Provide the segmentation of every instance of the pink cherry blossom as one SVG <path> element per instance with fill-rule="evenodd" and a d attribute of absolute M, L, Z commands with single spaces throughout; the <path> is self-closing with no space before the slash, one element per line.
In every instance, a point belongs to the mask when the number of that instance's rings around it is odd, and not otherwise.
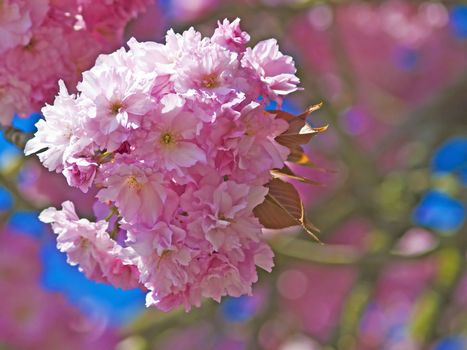
<path fill-rule="evenodd" d="M 183 175 L 182 169 L 192 166 L 198 162 L 206 163 L 206 156 L 196 139 L 198 133 L 202 126 L 202 121 L 191 111 L 185 109 L 183 99 L 174 94 L 167 94 L 160 101 L 163 107 L 160 113 L 156 113 L 150 116 L 153 125 L 145 140 L 146 147 L 142 147 L 141 152 L 146 158 L 153 159 L 157 162 L 159 166 L 168 170 L 175 170 L 179 172 L 179 175 Z"/>
<path fill-rule="evenodd" d="M 66 162 L 67 166 L 64 168 L 63 173 L 67 181 L 70 186 L 78 188 L 85 193 L 86 193 L 91 186 L 93 182 L 95 177 L 98 164 L 94 160 L 83 157 L 78 158 L 69 158 Z"/>
<path fill-rule="evenodd" d="M 270 98 L 275 99 L 280 96 L 296 91 L 299 80 L 295 75 L 296 71 L 293 60 L 290 56 L 284 55 L 280 52 L 276 39 L 269 39 L 258 43 L 254 48 L 247 48 L 244 56 L 242 60 L 242 65 L 251 68 L 258 75 L 260 83 L 260 94 Z"/>
<path fill-rule="evenodd" d="M 216 44 L 204 42 L 198 47 L 193 47 L 196 51 L 192 53 L 189 51 L 182 55 L 176 67 L 177 74 L 174 77 L 174 87 L 176 91 L 181 93 L 186 92 L 190 89 L 196 89 L 209 96 L 216 95 L 225 95 L 234 87 L 235 79 L 241 79 L 241 74 L 237 70 L 239 64 L 237 54 L 226 49 Z M 195 54 L 198 59 L 192 59 Z"/>
<path fill-rule="evenodd" d="M 241 30 L 240 25 L 240 20 L 241 19 L 237 18 L 232 22 L 226 19 L 223 20 L 223 22 L 218 21 L 218 27 L 215 31 L 212 37 L 212 41 L 218 44 L 231 50 L 231 51 L 242 52 L 244 51 L 246 47 L 245 45 L 249 42 L 250 38 L 249 34 Z"/>
<path fill-rule="evenodd" d="M 61 251 L 67 253 L 67 261 L 72 265 L 79 265 L 79 269 L 85 273 L 87 277 L 98 281 L 110 283 L 120 288 L 128 289 L 137 287 L 139 282 L 139 274 L 134 262 L 135 257 L 130 248 L 123 248 L 110 238 L 107 231 L 108 222 L 102 220 L 95 223 L 90 222 L 86 219 L 79 219 L 75 212 L 74 204 L 68 201 L 62 204 L 62 210 L 59 211 L 54 208 L 49 208 L 43 211 L 40 215 L 40 220 L 46 223 L 51 223 L 54 231 L 57 235 L 57 248 Z"/>
<path fill-rule="evenodd" d="M 128 222 L 136 222 L 151 226 L 155 224 L 162 210 L 169 189 L 165 188 L 162 175 L 157 173 L 151 172 L 151 169 L 146 167 L 142 164 L 107 164 L 103 169 L 99 177 L 99 181 L 104 188 L 99 191 L 97 198 L 103 202 L 112 203 L 117 207 Z"/>
<path fill-rule="evenodd" d="M 111 60 L 112 56 L 107 60 L 100 59 L 97 65 L 89 71 L 83 73 L 83 81 L 78 84 L 78 90 L 82 92 L 81 96 L 94 102 L 96 114 L 93 118 L 98 125 L 100 132 L 106 135 L 116 130 L 119 124 L 126 128 L 137 128 L 139 124 L 138 118 L 148 112 L 151 108 L 151 98 L 149 94 L 151 87 L 151 80 L 145 76 L 138 76 L 130 69 L 124 69 L 120 66 L 115 67 L 112 63 L 120 64 L 124 63 L 117 60 Z"/>
<path fill-rule="evenodd" d="M 53 106 L 48 105 L 41 110 L 46 120 L 41 120 L 36 124 L 37 130 L 34 138 L 28 141 L 25 148 L 25 154 L 27 155 L 35 153 L 41 150 L 47 149 L 38 154 L 39 160 L 51 171 L 61 172 L 64 167 L 64 162 L 67 157 L 83 150 L 91 141 L 85 137 L 79 130 L 80 116 L 82 110 L 77 103 L 74 95 L 69 95 L 64 83 L 60 80 L 60 91 Z"/>

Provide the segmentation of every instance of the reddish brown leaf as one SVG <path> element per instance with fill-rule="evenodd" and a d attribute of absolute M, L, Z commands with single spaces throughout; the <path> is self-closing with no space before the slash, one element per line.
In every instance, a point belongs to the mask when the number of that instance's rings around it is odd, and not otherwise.
<path fill-rule="evenodd" d="M 265 228 L 278 229 L 292 226 L 301 225 L 305 230 L 309 234 L 318 241 L 319 241 L 313 231 L 317 232 L 318 230 L 306 220 L 303 204 L 298 193 L 293 185 L 276 178 L 268 182 L 269 192 L 265 199 L 265 201 L 254 209 L 255 214 Z"/>
<path fill-rule="evenodd" d="M 304 144 L 308 143 L 313 136 L 318 133 L 326 130 L 327 126 L 319 128 L 313 128 L 306 123 L 306 119 L 308 115 L 314 111 L 318 110 L 322 105 L 322 103 L 309 107 L 306 111 L 299 115 L 295 116 L 287 112 L 281 111 L 270 111 L 270 113 L 274 114 L 278 117 L 288 122 L 289 126 L 287 130 L 276 138 L 276 141 L 292 150 L 294 148 L 298 145 Z"/>
<path fill-rule="evenodd" d="M 269 110 L 271 111 L 266 111 L 272 114 L 276 115 L 276 117 L 284 120 L 288 122 L 289 122 L 296 119 L 298 117 L 294 115 L 284 111 L 276 110 Z"/>
<path fill-rule="evenodd" d="M 274 229 L 280 229 L 300 225 L 296 220 L 284 212 L 284 210 L 279 206 L 268 196 L 266 196 L 265 201 L 254 209 L 254 213 L 261 223 L 265 228 Z"/>
<path fill-rule="evenodd" d="M 322 168 L 313 163 L 304 152 L 301 147 L 302 146 L 297 146 L 296 148 L 292 149 L 286 161 L 306 167 L 314 169 L 317 171 L 328 173 L 335 173 L 335 171 L 328 169 Z"/>
<path fill-rule="evenodd" d="M 297 123 L 291 122 L 289 129 L 282 134 L 276 137 L 275 139 L 278 143 L 291 149 L 299 145 L 308 143 L 314 135 L 324 131 L 329 127 L 327 126 L 317 128 L 313 128 L 307 124 L 303 125 L 298 131 L 297 129 Z"/>
<path fill-rule="evenodd" d="M 287 161 L 300 164 L 301 162 L 305 163 L 308 159 L 301 146 L 298 146 L 291 149 L 290 148 L 290 153 L 287 159 Z"/>
<path fill-rule="evenodd" d="M 304 111 L 301 115 L 297 116 L 302 119 L 306 119 L 307 116 L 315 111 L 319 110 L 322 107 L 323 103 L 324 102 L 320 102 L 320 103 L 311 106 L 307 108 L 305 112 Z"/>
<path fill-rule="evenodd" d="M 301 176 L 295 174 L 287 165 L 284 165 L 284 167 L 280 169 L 275 169 L 271 170 L 271 174 L 275 177 L 285 177 L 296 180 L 301 182 L 319 186 L 321 186 L 322 185 L 318 182 Z"/>
<path fill-rule="evenodd" d="M 276 115 L 276 117 L 280 118 L 288 122 L 298 119 L 305 121 L 309 114 L 321 108 L 323 104 L 322 102 L 318 103 L 318 104 L 308 107 L 304 112 L 297 116 L 294 116 L 294 115 L 284 111 L 277 110 L 273 110 L 269 111 L 271 113 Z"/>

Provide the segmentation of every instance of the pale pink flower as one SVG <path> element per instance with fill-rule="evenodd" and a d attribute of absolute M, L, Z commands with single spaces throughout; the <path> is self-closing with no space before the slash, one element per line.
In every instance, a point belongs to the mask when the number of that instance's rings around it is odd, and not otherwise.
<path fill-rule="evenodd" d="M 241 125 L 240 129 L 245 133 L 241 138 L 231 138 L 227 141 L 226 148 L 229 148 L 235 156 L 236 162 L 236 170 L 233 170 L 232 180 L 241 181 L 253 181 L 255 176 L 262 175 L 259 181 L 267 182 L 269 169 L 282 167 L 290 151 L 288 148 L 279 144 L 275 141 L 275 137 L 279 135 L 287 129 L 287 123 L 280 119 L 275 118 L 272 114 L 268 113 L 261 109 L 259 104 L 252 102 L 243 109 L 239 118 Z"/>
<path fill-rule="evenodd" d="M 254 261 L 255 265 L 259 267 L 268 272 L 271 272 L 273 267 L 274 267 L 274 263 L 273 260 L 274 254 L 270 246 L 263 242 L 258 242 L 256 245 L 254 253 Z"/>
<path fill-rule="evenodd" d="M 162 175 L 141 164 L 115 164 L 106 165 L 99 177 L 100 185 L 104 187 L 97 193 L 97 198 L 106 203 L 113 203 L 119 210 L 125 221 L 139 223 L 149 226 L 154 225 L 162 212 L 165 200 L 169 191 Z"/>
<path fill-rule="evenodd" d="M 234 297 L 238 297 L 244 294 L 251 294 L 251 283 L 257 281 L 254 279 L 249 283 L 244 283 L 242 274 L 237 267 L 230 262 L 228 258 L 220 254 L 214 254 L 206 263 L 209 271 L 201 281 L 202 296 L 208 297 L 220 302 L 222 296 L 229 295 Z"/>
<path fill-rule="evenodd" d="M 173 65 L 174 65 L 175 58 L 173 57 L 174 53 L 169 51 L 165 45 L 154 42 L 139 42 L 134 38 L 130 38 L 127 44 L 130 49 L 130 52 L 134 60 L 134 65 L 140 70 L 148 74 L 155 72 L 159 75 L 169 75 L 174 73 Z"/>
<path fill-rule="evenodd" d="M 67 181 L 70 186 L 78 188 L 85 193 L 89 190 L 93 183 L 98 165 L 94 160 L 87 158 L 83 157 L 73 158 L 71 157 L 65 161 L 66 166 L 63 170 L 63 173 Z"/>
<path fill-rule="evenodd" d="M 237 52 L 242 52 L 245 50 L 246 46 L 250 39 L 250 35 L 246 32 L 242 31 L 240 27 L 240 19 L 236 18 L 232 23 L 227 18 L 222 21 L 218 21 L 218 26 L 214 32 L 211 41 L 229 49 L 229 50 Z"/>
<path fill-rule="evenodd" d="M 203 39 L 201 34 L 192 27 L 190 28 L 182 33 L 183 34 L 176 33 L 171 29 L 167 32 L 166 37 L 166 43 L 165 45 L 172 62 L 174 62 L 179 59 L 181 55 L 188 53 L 196 53 L 196 51 L 199 47 L 204 39 Z"/>
<path fill-rule="evenodd" d="M 182 198 L 181 206 L 191 216 L 195 217 L 194 223 L 192 222 L 190 227 L 191 231 L 199 231 L 203 232 L 203 238 L 205 238 L 211 243 L 213 250 L 217 250 L 226 243 L 231 246 L 238 245 L 231 240 L 241 239 L 243 237 L 248 237 L 248 239 L 257 240 L 261 232 L 261 227 L 256 219 L 250 222 L 252 215 L 252 210 L 258 205 L 263 202 L 268 190 L 264 187 L 253 187 L 243 184 L 239 184 L 232 181 L 222 181 L 213 184 L 207 184 L 192 193 L 188 192 Z"/>
<path fill-rule="evenodd" d="M 272 99 L 281 98 L 279 97 L 296 91 L 300 80 L 295 76 L 296 70 L 292 57 L 281 54 L 276 39 L 269 39 L 258 43 L 252 48 L 247 48 L 242 61 L 243 66 L 252 69 L 253 73 L 257 75 L 260 81 L 259 94 Z"/>
<path fill-rule="evenodd" d="M 61 251 L 67 253 L 67 261 L 72 265 L 79 265 L 79 269 L 85 273 L 88 278 L 104 282 L 111 283 L 117 287 L 126 289 L 139 287 L 139 274 L 135 264 L 136 260 L 133 252 L 128 248 L 123 248 L 110 238 L 109 234 L 106 231 L 109 223 L 103 220 L 95 223 L 91 222 L 86 219 L 79 219 L 75 212 L 74 204 L 68 201 L 62 204 L 62 210 L 58 210 L 54 208 L 49 208 L 45 210 L 40 214 L 39 219 L 45 223 L 51 223 L 53 231 L 58 235 L 57 240 L 57 248 Z"/>
<path fill-rule="evenodd" d="M 127 44 L 130 48 L 129 52 L 133 58 L 133 63 L 137 71 L 154 77 L 152 95 L 156 95 L 170 92 L 172 76 L 177 73 L 177 69 L 176 64 L 184 54 L 194 53 L 201 44 L 201 34 L 192 28 L 180 34 L 176 34 L 173 30 L 169 30 L 166 35 L 166 45 L 154 42 L 138 42 L 135 38 L 131 38 Z"/>
<path fill-rule="evenodd" d="M 160 222 L 151 230 L 131 233 L 129 244 L 141 257 L 139 268 L 141 273 L 141 281 L 149 291 L 146 300 L 146 306 L 154 305 L 163 310 L 168 310 L 183 303 L 186 309 L 190 308 L 192 304 L 199 305 L 201 300 L 200 296 L 193 298 L 192 293 L 196 288 L 196 277 L 203 268 L 197 256 L 201 253 L 201 249 L 192 244 L 193 248 L 187 246 L 184 242 L 188 237 L 186 231 L 178 227 Z M 170 302 L 164 302 L 168 298 Z"/>
<path fill-rule="evenodd" d="M 203 265 L 207 266 L 206 274 L 200 280 L 200 284 L 202 296 L 212 298 L 219 302 L 222 296 L 228 295 L 233 296 L 239 296 L 245 294 L 251 295 L 252 285 L 258 278 L 256 270 L 256 264 L 270 272 L 273 265 L 272 259 L 273 254 L 270 248 L 264 242 L 251 242 L 236 251 L 211 255 Z"/>
<path fill-rule="evenodd" d="M 83 73 L 83 80 L 78 85 L 78 89 L 81 93 L 81 96 L 87 98 L 95 104 L 96 115 L 93 117 L 100 130 L 103 134 L 109 134 L 117 129 L 120 125 L 126 128 L 134 129 L 138 127 L 140 123 L 139 118 L 148 112 L 153 107 L 150 94 L 152 79 L 144 75 L 139 75 L 130 69 L 125 69 L 121 66 L 114 66 L 110 64 L 110 60 L 101 60 L 98 65 L 93 68 L 89 71 Z"/>
<path fill-rule="evenodd" d="M 141 281 L 148 289 L 153 290 L 157 289 L 159 293 L 169 294 L 174 287 L 182 289 L 189 280 L 189 274 L 186 267 L 191 261 L 196 252 L 182 245 L 187 235 L 186 231 L 179 227 L 163 222 L 159 222 L 150 229 L 145 229 L 137 231 L 129 231 L 129 235 L 127 243 L 138 253 L 141 259 L 140 261 Z"/>
<path fill-rule="evenodd" d="M 245 85 L 245 80 L 238 71 L 239 63 L 237 53 L 228 50 L 216 44 L 205 42 L 192 53 L 189 51 L 181 56 L 176 65 L 176 73 L 173 77 L 174 83 L 174 87 L 177 92 L 184 93 L 191 89 L 200 90 L 200 92 L 209 96 L 221 96 L 225 95 L 235 88 L 235 85 L 240 84 Z"/>
<path fill-rule="evenodd" d="M 151 117 L 153 121 L 153 130 L 148 135 L 146 140 L 142 146 L 141 151 L 146 157 L 155 159 L 160 167 L 169 170 L 174 170 L 178 171 L 179 175 L 183 175 L 182 169 L 192 166 L 198 162 L 206 163 L 206 155 L 195 138 L 199 132 L 202 123 L 194 113 L 183 108 L 183 100 L 177 99 L 177 95 L 166 95 L 161 102 L 164 106 L 161 112 Z M 170 101 L 174 96 L 176 101 Z"/>
<path fill-rule="evenodd" d="M 41 151 L 38 156 L 42 163 L 51 171 L 55 171 L 59 172 L 63 170 L 65 159 L 70 155 L 76 154 L 85 148 L 91 141 L 85 137 L 79 128 L 80 116 L 83 111 L 77 103 L 74 95 L 69 95 L 64 83 L 59 81 L 60 91 L 55 100 L 54 105 L 47 105 L 41 110 L 46 120 L 40 120 L 36 123 L 37 131 L 34 138 L 28 141 L 25 148 L 25 154 L 28 155 Z"/>

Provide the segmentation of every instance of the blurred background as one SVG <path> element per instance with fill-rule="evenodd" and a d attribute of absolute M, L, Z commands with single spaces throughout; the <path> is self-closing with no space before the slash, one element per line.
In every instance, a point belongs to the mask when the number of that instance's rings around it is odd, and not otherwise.
<path fill-rule="evenodd" d="M 325 102 L 321 110 L 312 115 L 313 126 L 330 125 L 328 131 L 314 138 L 306 147 L 314 167 L 294 169 L 322 185 L 298 184 L 311 221 L 321 230 L 322 246 L 298 230 L 267 233 L 266 237 L 276 253 L 274 273 L 261 275 L 252 296 L 223 299 L 222 303 L 208 302 L 187 314 L 182 309 L 167 313 L 145 309 L 143 291 L 124 291 L 89 281 L 56 250 L 54 235 L 36 218 L 41 209 L 72 198 L 81 214 L 92 215 L 92 198 L 68 187 L 62 176 L 48 173 L 33 157 L 26 159 L 20 150 L 2 138 L 0 142 L 0 282 L 0 349 L 93 349 L 146 350 L 153 349 L 206 350 L 214 349 L 321 350 L 341 349 L 348 350 L 458 350 L 467 349 L 467 230 L 466 226 L 467 184 L 467 5 L 454 1 L 371 1 L 243 0 L 157 0 L 144 15 L 127 25 L 126 38 L 161 41 L 168 27 L 180 32 L 192 26 L 210 36 L 218 19 L 241 17 L 242 28 L 251 34 L 252 43 L 268 38 L 278 38 L 282 51 L 294 57 L 304 90 L 296 93 L 281 108 L 296 114 L 319 102 Z M 32 133 L 39 114 L 24 118 L 14 117 L 14 127 Z"/>

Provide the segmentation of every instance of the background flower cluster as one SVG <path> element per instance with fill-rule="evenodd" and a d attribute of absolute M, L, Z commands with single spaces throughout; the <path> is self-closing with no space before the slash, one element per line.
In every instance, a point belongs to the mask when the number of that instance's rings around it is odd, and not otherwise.
<path fill-rule="evenodd" d="M 52 0 L 5 0 L 0 3 L 0 121 L 8 123 L 16 112 L 25 116 L 33 112 L 38 112 L 46 102 L 51 102 L 58 91 L 57 80 L 62 79 L 74 87 L 81 78 L 81 72 L 91 67 L 99 54 L 115 50 L 123 44 L 123 32 L 128 22 L 144 11 L 152 2 L 148 0 L 126 1 Z"/>

